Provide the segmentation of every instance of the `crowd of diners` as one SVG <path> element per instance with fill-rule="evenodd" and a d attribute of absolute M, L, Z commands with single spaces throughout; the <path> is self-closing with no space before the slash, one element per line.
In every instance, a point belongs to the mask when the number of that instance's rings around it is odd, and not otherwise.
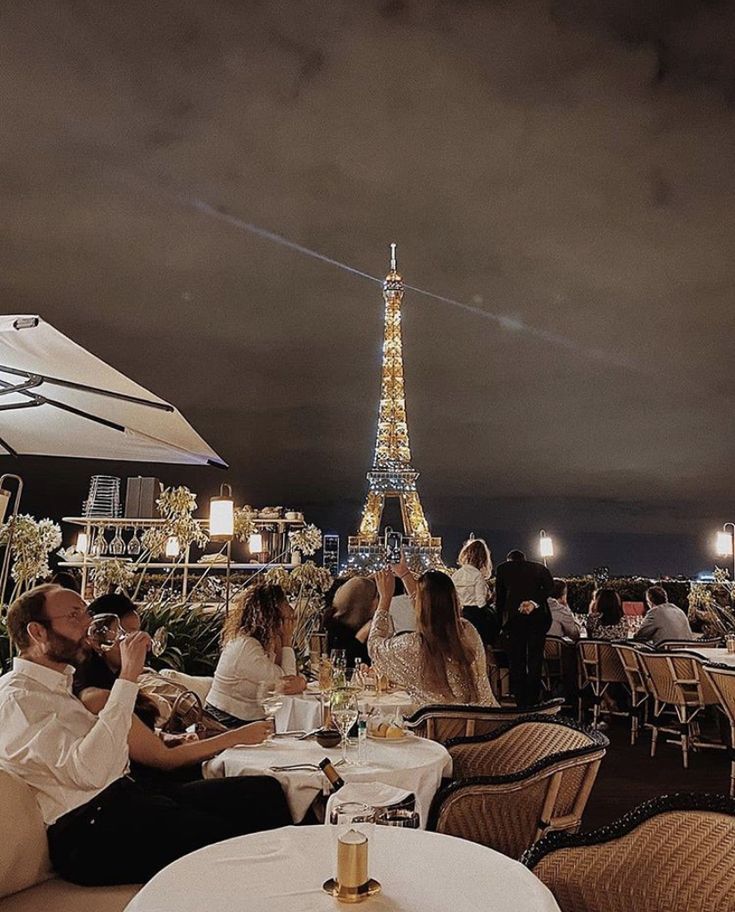
<path fill-rule="evenodd" d="M 278 683 L 282 693 L 298 695 L 307 687 L 293 650 L 294 614 L 282 589 L 276 585 L 252 583 L 236 600 L 224 622 L 219 659 L 205 709 L 220 731 L 207 739 L 186 735 L 163 740 L 159 731 L 161 704 L 143 685 L 150 642 L 135 604 L 125 594 L 106 594 L 87 605 L 71 579 L 62 575 L 23 594 L 8 608 L 7 629 L 17 654 L 11 671 L 0 677 L 0 767 L 22 778 L 33 791 L 46 826 L 52 863 L 61 876 L 81 884 L 140 883 L 175 859 L 199 847 L 239 834 L 287 825 L 293 821 L 279 783 L 272 776 L 203 780 L 200 763 L 234 744 L 259 744 L 271 733 L 271 722 L 265 722 L 257 688 Z M 417 703 L 498 704 L 487 675 L 486 645 L 501 645 L 508 653 L 512 694 L 522 710 L 539 703 L 544 640 L 548 634 L 577 639 L 580 627 L 567 603 L 565 581 L 553 579 L 547 568 L 515 550 L 494 571 L 494 596 L 491 600 L 492 558 L 485 541 L 473 538 L 462 547 L 454 574 L 431 569 L 415 576 L 404 560 L 367 578 L 355 577 L 334 585 L 323 620 L 328 649 L 345 649 L 348 667 L 358 660 L 373 664 Z M 653 643 L 693 637 L 686 614 L 669 602 L 664 588 L 655 585 L 645 593 L 649 610 L 635 638 Z M 594 595 L 585 621 L 589 636 L 613 640 L 627 635 L 620 598 L 612 588 L 600 588 Z M 99 613 L 116 615 L 126 636 L 108 650 L 95 649 L 88 637 L 90 617 Z"/>

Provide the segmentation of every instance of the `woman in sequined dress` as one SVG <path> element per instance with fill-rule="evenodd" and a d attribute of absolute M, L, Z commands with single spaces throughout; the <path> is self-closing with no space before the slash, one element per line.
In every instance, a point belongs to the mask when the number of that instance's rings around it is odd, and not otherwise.
<path fill-rule="evenodd" d="M 407 690 L 417 704 L 438 703 L 466 703 L 488 705 L 498 705 L 490 687 L 484 647 L 479 635 L 471 623 L 463 618 L 455 587 L 450 577 L 441 571 L 428 570 L 416 580 L 403 560 L 392 570 L 379 571 L 376 575 L 379 599 L 368 639 L 368 651 L 374 664 L 397 685 Z M 389 609 L 394 590 L 393 573 L 401 578 L 414 603 L 417 619 L 417 631 L 395 635 Z"/>

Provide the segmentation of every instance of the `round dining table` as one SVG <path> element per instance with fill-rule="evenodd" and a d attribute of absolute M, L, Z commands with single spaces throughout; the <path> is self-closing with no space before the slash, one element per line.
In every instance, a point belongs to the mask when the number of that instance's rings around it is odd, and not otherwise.
<path fill-rule="evenodd" d="M 348 750 L 349 765 L 339 765 L 341 748 L 322 748 L 316 741 L 285 737 L 252 746 L 243 745 L 227 749 L 202 765 L 204 778 L 221 778 L 226 776 L 273 775 L 281 784 L 295 822 L 300 822 L 327 781 L 317 764 L 326 757 L 330 759 L 345 782 L 377 782 L 414 793 L 422 824 L 426 821 L 433 796 L 440 786 L 442 778 L 450 776 L 452 771 L 452 759 L 443 745 L 408 733 L 402 740 L 370 739 L 366 742 L 367 755 L 364 762 L 357 766 L 358 750 L 353 742 Z M 307 769 L 278 769 L 297 765 L 307 765 Z"/>
<path fill-rule="evenodd" d="M 324 882 L 336 874 L 336 840 L 333 827 L 325 826 L 290 827 L 234 838 L 199 850 L 176 861 L 152 878 L 129 903 L 124 912 L 242 912 L 334 912 L 344 906 L 321 889 Z M 520 863 L 479 844 L 444 835 L 419 830 L 374 826 L 368 842 L 368 876 L 380 882 L 382 890 L 359 905 L 368 912 L 559 912 L 559 908 L 548 888 Z"/>

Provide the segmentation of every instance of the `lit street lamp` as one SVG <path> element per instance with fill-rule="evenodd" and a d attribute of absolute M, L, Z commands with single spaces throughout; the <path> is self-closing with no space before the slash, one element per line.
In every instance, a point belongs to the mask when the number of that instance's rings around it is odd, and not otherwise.
<path fill-rule="evenodd" d="M 209 535 L 213 542 L 226 542 L 226 549 L 225 608 L 226 615 L 229 611 L 230 593 L 230 574 L 232 547 L 232 541 L 234 534 L 234 504 L 231 486 L 224 482 L 220 488 L 220 495 L 210 498 Z"/>
<path fill-rule="evenodd" d="M 718 531 L 716 537 L 716 551 L 719 556 L 726 556 L 732 557 L 733 565 L 732 570 L 731 579 L 735 579 L 735 523 L 731 522 L 727 522 L 723 524 L 722 531 Z"/>
<path fill-rule="evenodd" d="M 544 566 L 548 566 L 547 559 L 554 557 L 554 552 L 553 539 L 542 529 L 539 533 L 539 554 L 543 560 Z"/>

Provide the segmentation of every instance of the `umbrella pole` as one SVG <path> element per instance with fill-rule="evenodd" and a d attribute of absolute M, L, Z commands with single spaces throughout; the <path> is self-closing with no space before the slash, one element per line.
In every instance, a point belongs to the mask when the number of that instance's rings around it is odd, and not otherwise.
<path fill-rule="evenodd" d="M 0 571 L 0 604 L 3 603 L 9 574 L 13 539 L 15 529 L 13 524 L 10 528 L 8 540 L 5 547 L 5 551 L 3 557 L 2 567 Z M 18 515 L 18 511 L 23 487 L 23 481 L 21 477 L 14 474 L 7 473 L 0 476 L 0 490 L 10 490 L 4 486 L 5 480 L 14 480 L 18 483 L 12 509 L 10 514 L 6 521 L 9 522 Z"/>

